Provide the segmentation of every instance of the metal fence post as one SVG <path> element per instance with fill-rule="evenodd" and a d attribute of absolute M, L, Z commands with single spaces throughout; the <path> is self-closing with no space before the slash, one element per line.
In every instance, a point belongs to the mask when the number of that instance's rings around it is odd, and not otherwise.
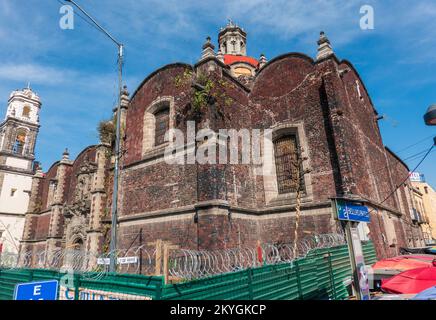
<path fill-rule="evenodd" d="M 157 284 L 156 293 L 156 300 L 162 300 L 163 293 L 164 287 L 162 284 L 163 284 L 163 278 L 161 278 L 161 281 Z"/>
<path fill-rule="evenodd" d="M 74 274 L 74 281 L 73 279 L 74 285 L 74 300 L 79 300 L 79 292 L 81 276 L 80 274 Z"/>
<path fill-rule="evenodd" d="M 254 299 L 253 288 L 253 283 L 252 279 L 253 273 L 252 275 L 252 270 L 250 267 L 248 270 L 247 268 L 248 284 L 249 296 L 249 300 L 253 300 Z"/>
<path fill-rule="evenodd" d="M 335 300 L 339 297 L 337 297 L 335 281 L 334 277 L 334 273 L 332 263 L 332 255 L 330 249 L 327 253 L 328 257 L 329 269 L 330 280 L 333 294 L 333 297 Z"/>
<path fill-rule="evenodd" d="M 295 260 L 296 275 L 297 279 L 297 285 L 299 297 L 299 300 L 303 300 L 304 297 L 301 284 L 300 273 L 300 269 L 298 264 L 298 260 Z"/>

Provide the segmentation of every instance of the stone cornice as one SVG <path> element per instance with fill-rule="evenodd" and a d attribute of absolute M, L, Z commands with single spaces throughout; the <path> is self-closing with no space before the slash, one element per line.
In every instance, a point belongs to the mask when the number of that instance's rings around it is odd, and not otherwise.
<path fill-rule="evenodd" d="M 29 127 L 36 130 L 37 132 L 41 125 L 33 122 L 27 121 L 22 119 L 14 118 L 16 117 L 7 116 L 7 117 L 1 124 L 0 122 L 0 127 L 4 126 L 7 122 L 11 122 L 15 124 L 24 124 Z"/>
<path fill-rule="evenodd" d="M 31 177 L 33 178 L 34 174 L 33 171 L 29 170 L 12 167 L 1 165 L 0 166 L 0 171 L 3 172 L 8 173 L 12 173 L 19 174 Z"/>
<path fill-rule="evenodd" d="M 297 205 L 289 205 L 270 207 L 265 207 L 260 209 L 246 208 L 229 205 L 228 201 L 220 200 L 211 201 L 201 202 L 194 205 L 191 205 L 178 208 L 164 209 L 151 212 L 137 214 L 126 216 L 121 216 L 117 221 L 121 223 L 142 220 L 147 220 L 157 218 L 167 217 L 190 213 L 194 214 L 199 210 L 213 208 L 229 209 L 229 213 L 236 213 L 251 216 L 266 216 L 279 213 L 294 212 Z M 325 208 L 331 207 L 331 201 L 315 202 L 302 204 L 301 208 L 308 210 L 310 209 Z"/>

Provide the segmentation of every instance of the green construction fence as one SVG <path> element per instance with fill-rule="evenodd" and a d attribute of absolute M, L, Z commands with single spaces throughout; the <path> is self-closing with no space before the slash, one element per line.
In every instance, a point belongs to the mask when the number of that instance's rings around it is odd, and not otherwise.
<path fill-rule="evenodd" d="M 322 300 L 332 299 L 336 300 L 345 299 L 349 296 L 348 287 L 351 277 L 351 268 L 347 245 L 337 247 L 312 250 L 306 257 L 289 263 L 270 265 L 173 284 L 165 285 L 162 277 L 124 274 L 106 274 L 100 278 L 98 274 L 73 274 L 68 283 L 72 289 L 67 296 L 76 300 L 91 300 L 102 299 L 101 293 L 111 293 L 114 299 L 125 299 L 135 297 L 146 297 L 153 300 L 309 300 L 313 299 Z M 14 289 L 16 284 L 36 281 L 59 280 L 61 284 L 66 283 L 65 274 L 57 271 L 36 269 L 14 269 L 10 270 L 0 270 L 0 300 L 13 300 Z M 372 242 L 367 242 L 362 245 L 366 264 L 371 265 L 376 262 L 376 254 Z M 65 295 L 63 291 L 58 295 Z M 95 295 L 90 293 L 99 292 Z"/>

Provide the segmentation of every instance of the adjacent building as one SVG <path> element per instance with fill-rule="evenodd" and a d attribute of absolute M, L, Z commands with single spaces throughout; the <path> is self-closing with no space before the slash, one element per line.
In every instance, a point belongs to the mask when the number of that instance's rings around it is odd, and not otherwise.
<path fill-rule="evenodd" d="M 258 243 L 293 243 L 296 233 L 299 240 L 309 235 L 343 232 L 340 223 L 333 218 L 332 199 L 348 199 L 362 203 L 370 209 L 371 223 L 361 225 L 361 236 L 373 240 L 379 257 L 396 256 L 401 247 L 419 246 L 423 240 L 421 229 L 412 219 L 413 207 L 410 181 L 404 182 L 409 173 L 407 165 L 383 144 L 378 124 L 378 115 L 362 80 L 351 62 L 337 58 L 326 34 L 320 33 L 316 59 L 302 53 L 286 53 L 268 61 L 264 54 L 257 58 L 247 56 L 247 33 L 231 21 L 218 35 L 218 48 L 207 38 L 198 64 L 175 63 L 160 68 L 145 78 L 129 99 L 129 94 L 124 90 L 122 105 L 122 147 L 117 246 L 121 251 L 148 245 L 159 238 L 188 249 L 209 250 L 247 246 L 252 248 Z M 100 124 L 101 144 L 87 148 L 72 162 L 67 153 L 43 175 L 38 171 L 34 177 L 22 245 L 23 252 L 70 248 L 99 253 L 108 252 L 109 244 L 113 162 L 113 121 Z M 220 133 L 218 145 L 235 142 L 239 154 L 231 161 L 212 161 L 212 155 L 207 162 L 188 161 L 200 153 L 210 155 L 212 142 L 217 142 L 215 134 L 223 129 L 234 130 L 236 137 Z M 271 132 L 271 139 L 255 151 L 262 154 L 262 161 L 243 161 L 243 131 Z M 166 157 L 171 135 L 165 134 L 177 128 L 184 142 L 177 152 L 177 161 L 169 163 Z M 230 150 L 223 158 L 233 158 Z M 297 215 L 297 207 L 301 209 L 301 215 Z"/>
<path fill-rule="evenodd" d="M 39 129 L 39 114 L 41 107 L 41 102 L 39 96 L 28 86 L 26 89 L 13 91 L 10 95 L 7 106 L 5 118 L 0 125 L 0 243 L 3 243 L 3 252 L 18 252 L 29 202 L 34 170 L 34 162 L 35 158 L 34 154 L 37 137 Z"/>
<path fill-rule="evenodd" d="M 432 187 L 425 181 L 425 176 L 418 174 L 412 181 L 412 185 L 415 191 L 414 195 L 416 195 L 415 199 L 416 207 L 417 207 L 416 211 L 419 211 L 424 218 L 422 219 L 426 222 L 423 227 L 423 231 L 426 237 L 426 242 L 429 244 L 434 244 L 436 241 L 436 193 Z"/>

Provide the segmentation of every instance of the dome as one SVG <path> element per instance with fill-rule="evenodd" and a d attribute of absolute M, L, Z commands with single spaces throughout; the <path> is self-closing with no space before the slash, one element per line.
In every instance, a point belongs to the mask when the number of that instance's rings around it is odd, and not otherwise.
<path fill-rule="evenodd" d="M 233 55 L 226 54 L 225 56 L 224 54 L 224 63 L 227 65 L 231 65 L 235 63 L 247 63 L 254 67 L 254 68 L 258 68 L 259 64 L 258 60 L 252 57 L 247 56 Z"/>

